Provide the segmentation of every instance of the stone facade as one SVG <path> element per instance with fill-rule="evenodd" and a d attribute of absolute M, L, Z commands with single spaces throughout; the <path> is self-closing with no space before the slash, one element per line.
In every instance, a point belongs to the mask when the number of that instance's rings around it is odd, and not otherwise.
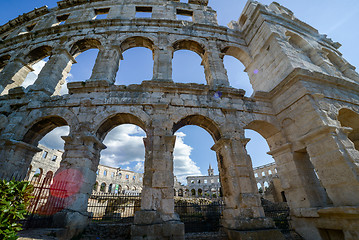
<path fill-rule="evenodd" d="M 187 189 L 186 187 L 187 196 L 192 197 L 219 197 L 220 195 L 221 188 L 219 175 L 214 175 L 212 168 L 210 164 L 208 171 L 208 176 L 189 176 L 185 179 L 187 179 Z"/>
<path fill-rule="evenodd" d="M 101 152 L 106 146 L 102 143 L 107 133 L 116 126 L 123 124 L 135 124 L 145 131 L 145 164 L 141 208 L 136 214 L 131 239 L 184 239 L 184 227 L 174 210 L 173 151 L 177 130 L 186 125 L 197 125 L 208 131 L 216 144 L 211 148 L 216 152 L 225 204 L 221 223 L 229 238 L 284 239 L 271 220 L 265 217 L 257 188 L 251 161 L 245 147 L 249 140 L 244 137 L 244 129 L 251 129 L 260 133 L 268 142 L 271 154 L 276 162 L 279 176 L 291 210 L 292 227 L 306 239 L 326 239 L 330 238 L 359 239 L 359 153 L 358 149 L 359 115 L 359 76 L 354 67 L 344 59 L 338 49 L 341 45 L 321 34 L 314 28 L 296 18 L 290 10 L 276 3 L 266 6 L 254 1 L 248 1 L 238 21 L 233 21 L 228 28 L 217 24 L 215 11 L 210 8 L 207 0 L 189 0 L 188 4 L 175 0 L 120 1 L 109 0 L 62 0 L 54 10 L 43 7 L 18 17 L 0 28 L 0 92 L 0 172 L 8 178 L 16 175 L 25 178 L 33 156 L 41 150 L 37 146 L 40 139 L 56 127 L 69 125 L 70 135 L 64 136 L 65 146 L 60 168 L 54 173 L 76 188 L 69 189 L 66 208 L 54 216 L 59 226 L 64 227 L 63 238 L 68 239 L 82 231 L 87 224 L 87 203 L 95 181 Z M 153 52 L 154 67 L 152 80 L 144 81 L 140 85 L 124 86 L 113 85 L 123 52 L 134 47 L 147 47 Z M 172 82 L 172 57 L 174 52 L 182 49 L 194 51 L 201 57 L 207 84 L 181 84 Z M 68 84 L 69 95 L 57 95 L 78 55 L 92 47 L 100 50 L 90 78 Z M 245 97 L 243 90 L 231 88 L 223 62 L 224 55 L 230 55 L 243 62 L 255 92 L 252 97 Z M 51 57 L 33 85 L 25 89 L 20 86 L 29 72 L 33 70 L 32 65 L 47 56 Z M 136 12 L 151 12 L 151 18 L 136 18 Z M 177 14 L 192 17 L 192 21 L 177 20 Z M 107 19 L 96 19 L 96 15 L 105 15 Z"/>
<path fill-rule="evenodd" d="M 135 192 L 140 193 L 142 190 L 142 184 L 143 174 L 134 172 L 133 171 L 125 170 L 119 168 L 115 168 L 99 164 L 98 167 L 96 181 L 94 185 L 93 190 L 95 192 L 113 193 L 118 192 Z M 50 149 L 42 145 L 37 146 L 42 150 L 35 154 L 31 162 L 26 178 L 27 180 L 40 182 L 46 176 L 52 178 L 55 172 L 59 169 L 62 158 L 63 152 L 58 150 Z"/>

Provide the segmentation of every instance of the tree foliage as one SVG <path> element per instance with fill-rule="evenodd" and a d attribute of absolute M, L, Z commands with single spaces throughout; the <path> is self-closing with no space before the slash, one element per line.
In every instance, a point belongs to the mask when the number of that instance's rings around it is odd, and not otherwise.
<path fill-rule="evenodd" d="M 24 219 L 27 212 L 26 207 L 28 206 L 29 202 L 32 197 L 31 194 L 33 190 L 33 186 L 28 183 L 30 182 L 22 181 L 10 181 L 0 180 L 0 239 L 11 240 L 18 238 L 17 233 L 18 231 L 22 230 L 21 226 L 18 222 L 19 220 Z"/>

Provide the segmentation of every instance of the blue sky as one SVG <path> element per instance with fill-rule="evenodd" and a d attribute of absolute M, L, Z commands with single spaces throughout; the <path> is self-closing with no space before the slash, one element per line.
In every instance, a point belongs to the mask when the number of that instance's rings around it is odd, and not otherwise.
<path fill-rule="evenodd" d="M 295 1 L 276 0 L 281 4 L 293 11 L 296 17 L 318 29 L 320 33 L 326 34 L 335 41 L 340 42 L 343 46 L 339 49 L 350 63 L 355 66 L 359 67 L 359 52 L 357 42 L 359 38 L 359 0 L 334 0 L 318 1 L 308 0 Z M 214 143 L 207 131 L 195 126 L 188 126 L 178 130 L 175 154 L 175 172 L 183 182 L 185 174 L 195 175 L 206 174 L 209 163 L 217 169 L 215 153 L 209 149 Z M 110 148 L 103 152 L 101 161 L 125 168 L 142 171 L 143 165 L 143 149 L 142 138 L 145 134 L 132 126 L 114 129 L 105 140 L 105 144 Z M 135 48 L 127 51 L 123 54 L 125 61 L 121 61 L 116 84 L 126 84 L 139 83 L 143 80 L 148 80 L 152 78 L 152 54 L 150 50 L 142 48 Z M 190 82 L 205 83 L 203 69 L 200 65 L 201 60 L 199 56 L 192 52 L 186 51 L 177 51 L 174 56 L 173 63 L 173 78 L 175 82 Z M 56 6 L 56 1 L 25 0 L 9 1 L 1 0 L 0 7 L 0 25 L 1 25 L 23 13 L 31 11 L 36 7 L 47 5 L 51 8 Z M 210 0 L 209 5 L 217 11 L 219 24 L 224 26 L 231 21 L 238 19 L 246 2 L 241 0 Z M 264 139 L 252 131 L 248 131 L 245 136 L 252 139 L 247 146 L 247 150 L 251 156 L 254 167 L 273 161 L 266 153 L 269 149 Z M 97 50 L 90 50 L 77 57 L 78 64 L 73 66 L 67 81 L 82 81 L 89 78 L 94 61 L 97 54 Z M 224 60 L 229 76 L 230 82 L 233 87 L 245 89 L 249 97 L 252 92 L 251 87 L 241 64 L 234 58 L 226 56 Z M 42 142 L 50 147 L 61 148 L 62 141 L 59 136 L 67 134 L 68 129 L 64 128 L 55 131 L 47 136 Z M 31 73 L 34 78 L 43 65 L 36 66 L 37 72 Z M 120 145 L 122 149 L 128 149 L 128 151 L 116 151 Z M 268 4 L 272 1 L 262 0 L 261 3 Z M 140 71 L 137 66 L 141 66 Z"/>

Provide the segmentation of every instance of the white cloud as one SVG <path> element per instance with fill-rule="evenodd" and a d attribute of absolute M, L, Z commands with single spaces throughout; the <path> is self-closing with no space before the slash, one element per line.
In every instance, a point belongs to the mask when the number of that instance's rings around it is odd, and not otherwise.
<path fill-rule="evenodd" d="M 104 144 L 108 147 L 101 152 L 101 158 L 100 160 L 101 164 L 110 166 L 115 167 L 124 167 L 129 168 L 128 164 L 134 163 L 139 164 L 144 162 L 144 148 L 143 137 L 145 137 L 145 133 L 138 127 L 134 125 L 129 125 L 125 124 L 115 128 L 109 133 L 105 139 Z M 140 169 L 140 165 L 134 167 Z"/>
<path fill-rule="evenodd" d="M 21 86 L 23 86 L 25 88 L 29 87 L 28 86 L 33 84 L 36 80 L 37 79 L 40 72 L 45 65 L 46 63 L 46 61 L 42 60 L 40 61 L 32 66 L 32 67 L 34 70 L 34 71 L 29 73 L 25 79 Z"/>
<path fill-rule="evenodd" d="M 190 157 L 191 151 L 194 149 L 190 146 L 185 144 L 183 140 L 186 135 L 185 133 L 181 132 L 177 132 L 175 135 L 177 136 L 175 145 L 174 154 L 174 174 L 181 183 L 186 184 L 186 177 L 189 176 L 200 176 L 202 175 L 200 171 L 200 169 L 196 164 Z"/>
<path fill-rule="evenodd" d="M 39 144 L 41 144 L 49 148 L 54 149 L 60 150 L 64 150 L 64 140 L 60 137 L 63 136 L 68 136 L 69 132 L 69 127 L 67 126 L 62 126 L 64 127 L 60 127 L 56 128 L 50 132 L 43 138 L 39 142 Z"/>
<path fill-rule="evenodd" d="M 144 172 L 144 162 L 138 162 L 134 168 L 134 171 L 137 172 Z"/>

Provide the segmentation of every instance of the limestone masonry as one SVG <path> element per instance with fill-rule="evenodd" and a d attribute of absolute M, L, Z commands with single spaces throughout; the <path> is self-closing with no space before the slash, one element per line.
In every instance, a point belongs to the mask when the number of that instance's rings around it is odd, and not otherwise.
<path fill-rule="evenodd" d="M 135 124 L 145 131 L 145 157 L 141 209 L 136 213 L 131 232 L 133 240 L 146 239 L 184 239 L 184 225 L 174 211 L 173 151 L 177 130 L 186 125 L 197 125 L 209 131 L 215 143 L 211 150 L 216 151 L 225 206 L 221 224 L 230 239 L 284 239 L 279 230 L 275 229 L 273 221 L 264 215 L 250 158 L 247 154 L 245 147 L 249 140 L 244 137 L 244 129 L 254 129 L 266 139 L 275 162 L 282 187 L 291 210 L 291 224 L 300 235 L 309 240 L 326 239 L 359 240 L 359 76 L 354 67 L 344 59 L 338 49 L 341 45 L 321 34 L 314 28 L 296 18 L 290 10 L 276 3 L 266 6 L 252 0 L 248 1 L 238 21 L 233 21 L 226 27 L 217 25 L 216 12 L 207 5 L 209 0 L 190 0 L 186 3 L 173 0 L 66 0 L 58 2 L 58 7 L 51 9 L 43 7 L 22 15 L 0 27 L 0 173 L 7 178 L 18 176 L 25 178 L 33 156 L 42 150 L 37 146 L 40 139 L 56 127 L 69 126 L 70 134 L 63 137 L 65 145 L 60 168 L 53 174 L 62 176 L 67 183 L 78 186 L 78 191 L 68 193 L 66 208 L 54 216 L 58 225 L 67 229 L 62 239 L 70 239 L 85 228 L 88 220 L 87 203 L 95 182 L 101 151 L 107 147 L 102 143 L 108 131 L 121 124 Z M 138 85 L 123 86 L 114 84 L 122 53 L 133 47 L 147 47 L 153 52 L 153 79 Z M 201 57 L 207 85 L 174 83 L 172 79 L 172 57 L 174 52 L 183 49 L 194 51 Z M 58 93 L 78 55 L 92 48 L 100 49 L 90 78 L 68 84 L 69 93 L 60 97 Z M 225 55 L 233 56 L 244 64 L 255 93 L 250 97 L 245 97 L 243 90 L 230 87 L 223 61 Z M 34 64 L 48 56 L 50 57 L 34 84 L 25 89 L 21 85 Z M 136 12 L 151 13 L 151 18 L 136 18 Z M 179 15 L 190 17 L 192 21 L 176 20 Z M 106 15 L 106 19 L 95 19 L 100 15 Z M 219 91 L 220 97 L 213 96 Z"/>

